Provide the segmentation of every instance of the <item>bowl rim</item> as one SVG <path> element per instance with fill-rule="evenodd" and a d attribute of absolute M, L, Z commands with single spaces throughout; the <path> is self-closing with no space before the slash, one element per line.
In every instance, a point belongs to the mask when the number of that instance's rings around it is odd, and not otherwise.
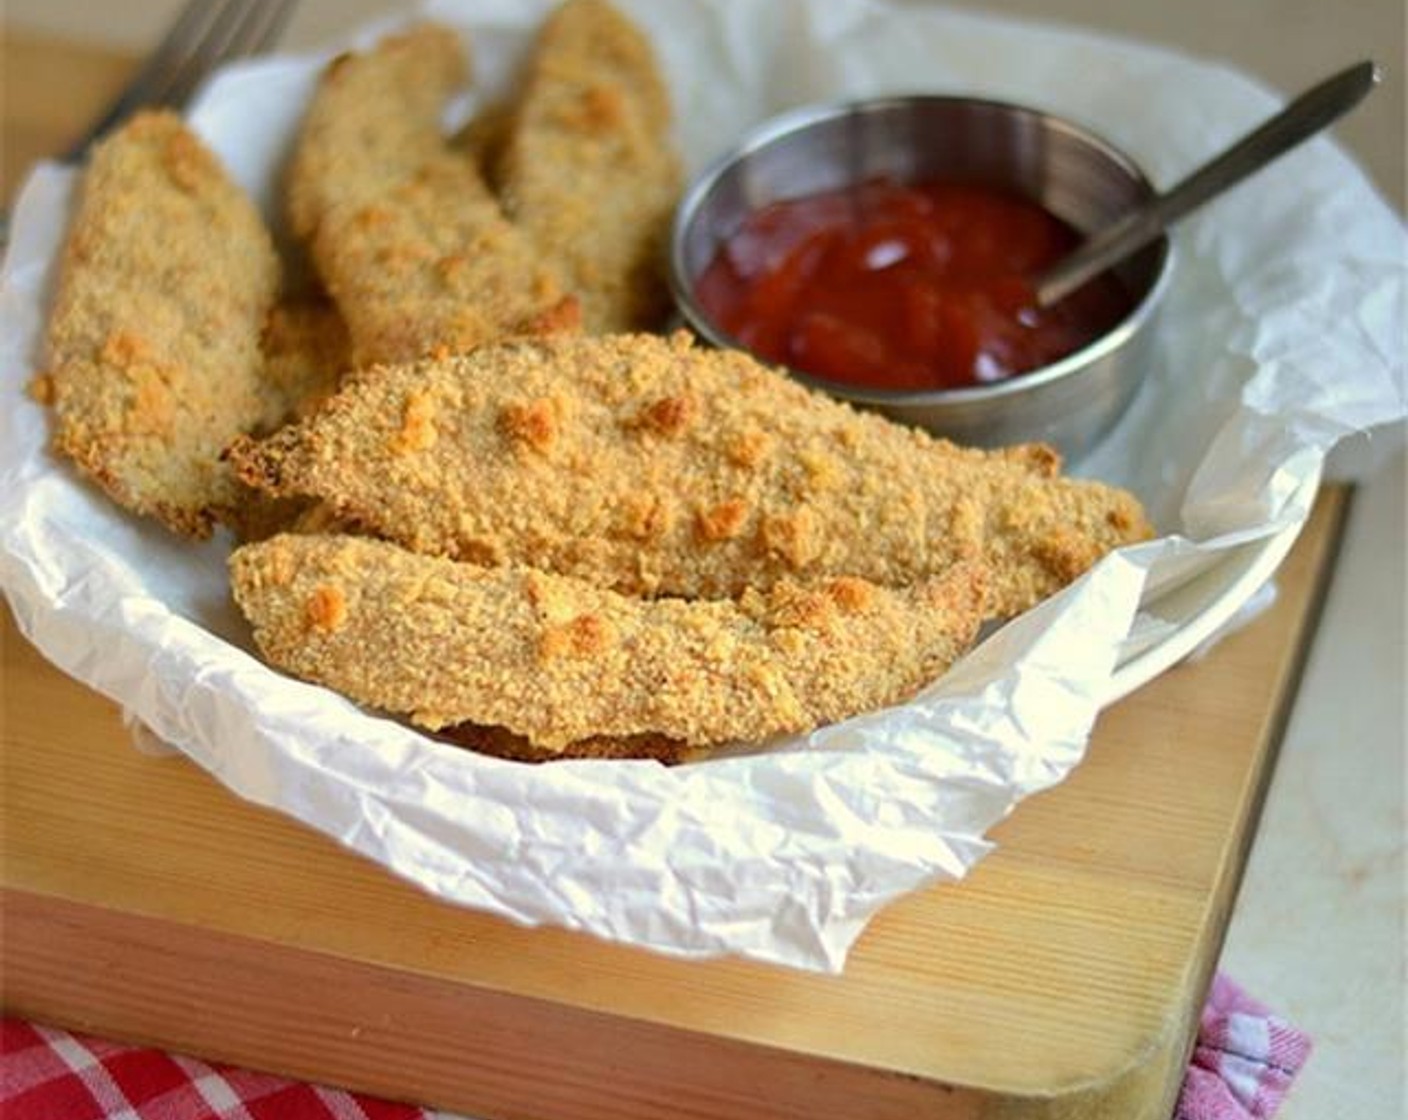
<path fill-rule="evenodd" d="M 883 389 L 830 379 L 790 365 L 764 359 L 711 321 L 685 277 L 684 242 L 692 220 L 720 179 L 738 162 L 808 128 L 849 116 L 879 112 L 917 103 L 977 106 L 1037 119 L 1081 140 L 1120 167 L 1150 197 L 1157 191 L 1142 166 L 1125 151 L 1088 126 L 1050 111 L 1013 101 L 970 95 L 920 92 L 837 99 L 797 106 L 769 117 L 746 131 L 735 143 L 707 162 L 687 187 L 674 211 L 668 245 L 667 279 L 676 304 L 686 323 L 714 345 L 740 351 L 785 370 L 794 379 L 842 398 L 864 404 L 889 405 L 979 404 L 1029 392 L 1079 372 L 1125 345 L 1150 320 L 1169 283 L 1174 263 L 1173 245 L 1166 231 L 1141 251 L 1157 251 L 1154 279 L 1142 297 L 1115 326 L 1079 349 L 1047 365 L 999 381 L 968 387 L 931 389 Z"/>

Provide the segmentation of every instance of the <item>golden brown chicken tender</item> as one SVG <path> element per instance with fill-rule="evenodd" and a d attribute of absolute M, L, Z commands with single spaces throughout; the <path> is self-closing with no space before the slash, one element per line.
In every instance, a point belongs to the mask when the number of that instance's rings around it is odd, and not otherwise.
<path fill-rule="evenodd" d="M 464 352 L 500 337 L 575 329 L 580 323 L 580 308 L 518 230 L 508 223 L 468 157 L 446 153 L 426 163 L 395 188 L 360 207 L 334 209 L 323 220 L 312 245 L 312 255 L 324 281 L 348 323 L 353 345 L 353 364 L 360 367 L 433 355 Z"/>
<path fill-rule="evenodd" d="M 436 738 L 477 752 L 515 761 L 534 763 L 567 759 L 589 759 L 601 761 L 633 759 L 647 759 L 670 765 L 702 761 L 719 752 L 716 747 L 692 745 L 658 734 L 647 734 L 613 737 L 596 735 L 551 750 L 537 746 L 525 737 L 499 727 L 465 723 L 443 728 L 434 734 Z"/>
<path fill-rule="evenodd" d="M 521 94 L 513 108 L 496 177 L 508 213 L 557 266 L 568 286 L 582 301 L 584 327 L 596 333 L 657 327 L 669 310 L 669 292 L 663 276 L 664 246 L 672 211 L 680 186 L 680 166 L 669 141 L 669 95 L 647 38 L 605 0 L 568 0 L 545 22 L 528 65 Z"/>
<path fill-rule="evenodd" d="M 574 328 L 580 321 L 580 308 L 525 236 L 506 220 L 470 155 L 453 151 L 440 130 L 440 113 L 448 96 L 465 80 L 466 68 L 459 40 L 450 29 L 430 24 L 382 40 L 372 51 L 334 59 L 321 78 L 297 141 L 289 178 L 289 219 L 295 233 L 306 240 L 315 268 L 348 324 L 354 366 L 467 350 L 499 336 Z"/>
<path fill-rule="evenodd" d="M 265 376 L 273 390 L 284 399 L 284 420 L 307 416 L 336 391 L 344 374 L 350 369 L 350 341 L 342 317 L 326 299 L 309 297 L 281 301 L 270 310 L 261 339 Z"/>
<path fill-rule="evenodd" d="M 262 335 L 263 376 L 276 403 L 271 428 L 310 414 L 336 390 L 349 366 L 349 345 L 345 325 L 332 304 L 313 295 L 283 299 L 270 310 Z M 276 498 L 241 484 L 234 507 L 222 513 L 222 519 L 241 540 L 261 539 L 311 522 L 315 501 L 307 498 Z"/>
<path fill-rule="evenodd" d="M 152 112 L 138 115 L 94 149 L 82 181 L 79 202 L 62 257 L 59 284 L 47 331 L 45 393 L 55 409 L 54 445 L 123 506 L 158 519 L 177 533 L 207 537 L 215 520 L 239 504 L 239 488 L 220 455 L 236 434 L 270 428 L 282 415 L 283 401 L 264 376 L 259 337 L 280 283 L 280 268 L 270 236 L 254 206 L 200 140 L 173 113 Z"/>
<path fill-rule="evenodd" d="M 502 343 L 453 360 L 387 368 L 352 382 L 317 415 L 262 442 L 241 441 L 231 452 L 244 481 L 277 494 L 309 494 L 411 550 L 477 562 L 530 564 L 635 594 L 721 599 L 790 579 L 850 575 L 896 588 L 981 558 L 992 568 L 992 615 L 1015 614 L 1068 583 L 1105 552 L 1151 533 L 1137 499 L 1110 486 L 1060 478 L 1056 454 L 1040 445 L 989 453 L 966 450 L 814 393 L 741 353 L 697 348 L 686 336 L 617 335 Z"/>
<path fill-rule="evenodd" d="M 328 211 L 361 204 L 388 193 L 422 165 L 439 157 L 445 147 L 439 117 L 448 98 L 469 79 L 470 64 L 459 38 L 452 29 L 436 24 L 422 24 L 382 39 L 371 52 L 339 55 L 326 66 L 301 126 L 287 176 L 287 211 L 291 230 L 300 239 L 311 241 Z"/>
<path fill-rule="evenodd" d="M 238 549 L 230 560 L 233 594 L 253 626 L 257 645 L 272 664 L 375 708 L 407 716 L 431 730 L 467 721 L 503 727 L 550 751 L 596 736 L 662 735 L 691 745 L 751 741 L 812 728 L 907 698 L 946 669 L 974 639 L 983 611 L 984 577 L 978 565 L 962 565 L 944 576 L 893 591 L 847 577 L 805 586 L 787 583 L 731 601 L 638 600 L 576 580 L 518 567 L 485 568 L 414 554 L 388 543 L 352 537 L 286 535 Z"/>

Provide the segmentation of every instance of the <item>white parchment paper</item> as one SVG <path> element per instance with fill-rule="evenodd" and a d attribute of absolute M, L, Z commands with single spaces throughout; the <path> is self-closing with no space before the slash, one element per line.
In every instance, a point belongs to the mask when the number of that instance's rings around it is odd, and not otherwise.
<path fill-rule="evenodd" d="M 811 969 L 837 970 L 868 919 L 888 901 L 929 882 L 959 878 L 991 847 L 984 834 L 1023 798 L 1058 782 L 1081 760 L 1091 724 L 1136 648 L 1165 666 L 1210 598 L 1228 616 L 1251 594 L 1306 515 L 1326 453 L 1344 436 L 1404 417 L 1405 230 L 1355 166 L 1323 137 L 1300 149 L 1179 228 L 1175 276 L 1148 385 L 1114 435 L 1077 469 L 1138 491 L 1167 536 L 1109 558 L 1069 590 L 1007 626 L 911 704 L 837 725 L 763 753 L 668 769 L 651 762 L 515 764 L 451 748 L 262 666 L 228 597 L 223 539 L 195 548 L 121 512 L 46 451 L 46 416 L 24 393 L 40 357 L 40 335 L 74 184 L 66 168 L 38 167 L 20 199 L 0 294 L 0 580 L 22 630 L 59 667 L 107 695 L 242 796 L 291 814 L 442 897 L 529 924 L 551 923 L 681 956 L 739 955 Z M 868 0 L 619 0 L 655 39 L 675 95 L 679 142 L 694 170 L 767 115 L 808 101 L 900 91 L 968 93 L 1029 103 L 1075 118 L 1127 150 L 1164 186 L 1275 109 L 1282 99 L 1231 70 L 1129 42 L 939 10 L 894 9 Z M 276 220 L 276 174 L 323 57 L 262 59 L 224 72 L 191 111 L 192 122 Z M 463 29 L 475 55 L 479 99 L 499 91 L 549 5 L 518 0 L 435 0 L 429 11 Z M 1204 589 L 1193 607 L 1161 592 L 1196 574 Z M 384 25 L 349 37 L 367 43 Z"/>

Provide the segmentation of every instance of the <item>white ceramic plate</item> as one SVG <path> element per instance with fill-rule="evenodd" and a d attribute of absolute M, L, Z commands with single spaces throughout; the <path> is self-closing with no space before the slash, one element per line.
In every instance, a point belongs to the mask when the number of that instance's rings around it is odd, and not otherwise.
<path fill-rule="evenodd" d="M 1182 583 L 1163 590 L 1142 607 L 1174 628 L 1162 631 L 1146 644 L 1130 644 L 1111 679 L 1106 705 L 1116 702 L 1173 666 L 1232 624 L 1238 612 L 1274 574 L 1304 529 L 1305 521 L 1299 521 L 1269 536 L 1231 549 L 1220 555 L 1215 564 Z M 1309 509 L 1319 488 L 1320 471 L 1303 482 L 1301 492 L 1302 508 Z"/>

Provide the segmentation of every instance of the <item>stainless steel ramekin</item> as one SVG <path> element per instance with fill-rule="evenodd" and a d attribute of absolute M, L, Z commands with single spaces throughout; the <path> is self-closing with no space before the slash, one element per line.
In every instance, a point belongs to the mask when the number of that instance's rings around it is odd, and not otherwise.
<path fill-rule="evenodd" d="M 776 201 L 841 189 L 881 177 L 912 184 L 938 180 L 966 182 L 1010 189 L 1028 197 L 1082 233 L 1091 233 L 1154 193 L 1145 175 L 1127 155 L 1081 126 L 1041 111 L 1016 105 L 963 97 L 916 95 L 801 108 L 768 121 L 703 171 L 683 197 L 672 228 L 669 267 L 672 290 L 683 317 L 698 333 L 720 347 L 741 345 L 712 322 L 695 297 L 695 284 L 717 251 L 749 214 Z M 1070 460 L 1089 450 L 1125 412 L 1147 371 L 1153 322 L 1172 267 L 1168 238 L 1160 238 L 1114 270 L 1132 298 L 1132 311 L 1108 333 L 1060 361 L 988 386 L 928 391 L 886 391 L 851 385 L 790 369 L 798 381 L 961 443 L 990 447 L 1032 441 L 1052 443 Z"/>

